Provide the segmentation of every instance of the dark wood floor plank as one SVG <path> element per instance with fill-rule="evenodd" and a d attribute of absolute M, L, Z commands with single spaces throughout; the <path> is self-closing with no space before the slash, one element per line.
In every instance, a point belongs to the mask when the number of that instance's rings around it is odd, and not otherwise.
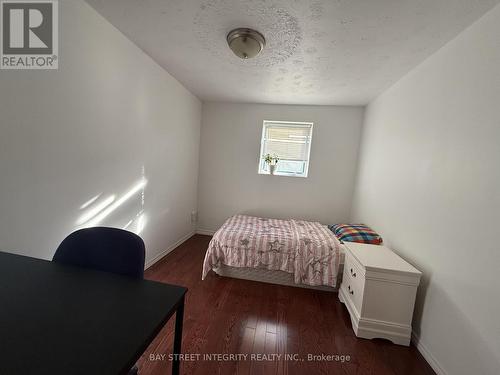
<path fill-rule="evenodd" d="M 182 285 L 189 288 L 186 298 L 183 345 L 183 354 L 199 354 L 199 361 L 182 361 L 180 373 L 192 375 L 217 374 L 260 375 L 276 374 L 285 375 L 318 374 L 379 375 L 430 375 L 434 373 L 415 347 L 397 346 L 383 340 L 365 340 L 354 337 L 348 311 L 338 300 L 338 294 L 220 277 L 211 272 L 205 280 L 201 280 L 202 263 L 210 240 L 209 236 L 195 235 L 146 271 L 146 278 L 163 282 Z M 172 351 L 173 339 L 173 323 L 169 322 L 155 339 L 138 363 L 141 375 L 162 375 L 170 373 L 171 365 L 168 355 Z M 307 361 L 307 354 L 337 354 L 350 356 L 350 361 Z M 204 360 L 203 356 L 211 354 L 248 354 L 247 360 L 237 361 Z M 276 361 L 251 361 L 250 354 L 280 354 L 281 358 Z M 286 355 L 299 354 L 299 360 L 285 359 Z M 151 360 L 151 354 L 156 357 L 165 354 L 164 360 Z"/>

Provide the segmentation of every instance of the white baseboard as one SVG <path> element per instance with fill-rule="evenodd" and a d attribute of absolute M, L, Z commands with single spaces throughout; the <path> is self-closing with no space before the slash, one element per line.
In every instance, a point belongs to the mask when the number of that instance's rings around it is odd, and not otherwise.
<path fill-rule="evenodd" d="M 412 341 L 415 346 L 436 373 L 438 375 L 448 375 L 448 374 L 427 347 L 422 341 L 418 335 L 413 331 L 412 334 Z"/>
<path fill-rule="evenodd" d="M 201 228 L 197 228 L 196 230 L 196 234 L 207 235 L 212 236 L 217 231 L 208 229 Z"/>
<path fill-rule="evenodd" d="M 147 269 L 157 262 L 165 256 L 170 252 L 179 246 L 194 235 L 195 231 L 193 230 L 181 238 L 173 244 L 171 245 L 166 249 L 161 252 L 156 256 L 152 259 L 147 261 L 145 264 L 145 269 Z"/>

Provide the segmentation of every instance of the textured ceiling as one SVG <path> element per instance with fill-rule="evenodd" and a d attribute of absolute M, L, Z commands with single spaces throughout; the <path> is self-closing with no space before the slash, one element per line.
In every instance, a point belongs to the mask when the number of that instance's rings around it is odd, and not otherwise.
<path fill-rule="evenodd" d="M 85 0 L 177 79 L 202 100 L 212 100 L 266 103 L 361 105 L 365 104 L 454 37 L 500 1 L 496 0 L 326 0 L 319 1 L 287 0 Z M 227 46 L 225 38 L 227 33 L 238 26 L 254 28 L 264 34 L 268 45 L 259 56 L 250 60 L 242 60 L 233 55 Z"/>

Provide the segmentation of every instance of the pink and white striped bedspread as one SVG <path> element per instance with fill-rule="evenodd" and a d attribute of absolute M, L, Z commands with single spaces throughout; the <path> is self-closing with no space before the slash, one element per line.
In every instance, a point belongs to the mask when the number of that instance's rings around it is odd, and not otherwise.
<path fill-rule="evenodd" d="M 210 270 L 216 268 L 222 264 L 234 267 L 264 268 L 270 270 L 280 270 L 294 274 L 295 283 L 315 286 L 324 285 L 335 287 L 340 260 L 340 242 L 328 228 L 320 223 L 297 220 L 282 220 L 261 218 L 243 215 L 235 215 L 227 220 L 219 230 L 213 236 L 206 254 L 203 267 L 202 279 L 204 279 Z"/>

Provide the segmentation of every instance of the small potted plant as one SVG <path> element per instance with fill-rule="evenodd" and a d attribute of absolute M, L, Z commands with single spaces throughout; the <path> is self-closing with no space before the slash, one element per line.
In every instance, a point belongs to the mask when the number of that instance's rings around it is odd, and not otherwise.
<path fill-rule="evenodd" d="M 277 163 L 279 162 L 279 158 L 276 154 L 270 155 L 272 154 L 266 154 L 265 157 L 265 161 L 269 166 L 270 174 L 273 175 L 275 171 Z"/>

